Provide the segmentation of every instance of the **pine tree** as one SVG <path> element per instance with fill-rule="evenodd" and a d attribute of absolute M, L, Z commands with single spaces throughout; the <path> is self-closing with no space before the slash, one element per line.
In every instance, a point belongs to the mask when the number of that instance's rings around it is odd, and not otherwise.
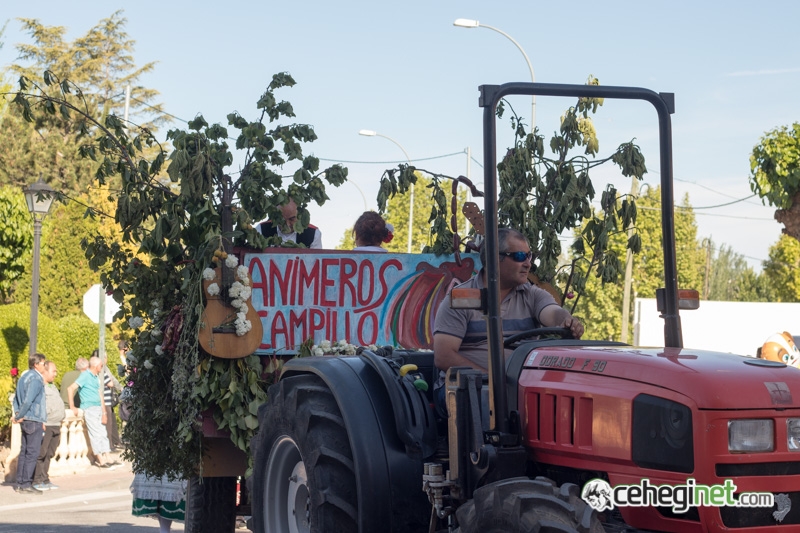
<path fill-rule="evenodd" d="M 71 82 L 82 88 L 82 104 L 89 115 L 99 119 L 113 113 L 121 117 L 124 113 L 126 85 L 132 85 L 129 119 L 154 130 L 166 120 L 160 105 L 152 103 L 158 92 L 136 84 L 141 76 L 154 68 L 154 62 L 136 68 L 133 57 L 134 42 L 124 31 L 126 20 L 118 11 L 89 30 L 87 34 L 70 42 L 63 40 L 67 29 L 62 26 L 45 26 L 35 19 L 21 19 L 23 29 L 32 37 L 32 43 L 24 43 L 17 46 L 22 64 L 12 65 L 6 73 L 17 79 L 23 76 L 30 80 L 42 79 L 45 72 L 57 82 Z M 78 156 L 78 148 L 82 142 L 79 133 L 84 121 L 73 114 L 71 119 L 60 113 L 34 113 L 32 123 L 24 120 L 19 109 L 12 107 L 0 115 L 0 127 L 5 133 L 0 139 L 0 184 L 9 184 L 21 188 L 41 177 L 57 191 L 67 194 L 83 192 L 94 177 L 99 163 Z"/>
<path fill-rule="evenodd" d="M 764 262 L 763 274 L 767 279 L 773 301 L 782 302 L 800 302 L 800 243 L 794 238 L 784 234 L 775 244 L 770 247 L 768 260 Z"/>

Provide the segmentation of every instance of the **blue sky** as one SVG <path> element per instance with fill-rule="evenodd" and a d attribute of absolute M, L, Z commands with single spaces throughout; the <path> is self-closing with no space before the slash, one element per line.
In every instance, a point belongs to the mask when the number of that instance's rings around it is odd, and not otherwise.
<path fill-rule="evenodd" d="M 288 71 L 299 84 L 278 94 L 293 103 L 298 122 L 313 124 L 320 139 L 305 149 L 326 161 L 372 162 L 376 164 L 348 163 L 351 183 L 329 191 L 332 200 L 320 208 L 312 207 L 312 221 L 322 228 L 324 245 L 334 247 L 365 206 L 373 209 L 381 171 L 405 159 L 401 150 L 387 139 L 358 136 L 359 129 L 373 129 L 401 143 L 419 167 L 450 175 L 467 174 L 467 146 L 476 160 L 482 161 L 482 112 L 478 105 L 478 85 L 531 80 L 524 58 L 508 39 L 486 28 L 466 29 L 452 26 L 456 18 L 472 18 L 507 32 L 527 51 L 539 82 L 582 84 L 592 74 L 604 85 L 637 86 L 676 94 L 673 127 L 676 199 L 687 193 L 694 208 L 716 206 L 749 196 L 749 154 L 765 132 L 800 119 L 800 60 L 796 45 L 797 2 L 653 2 L 631 1 L 591 2 L 408 0 L 404 2 L 240 1 L 140 1 L 131 3 L 88 0 L 70 3 L 43 0 L 6 5 L 0 21 L 9 19 L 0 64 L 7 65 L 16 60 L 15 44 L 28 41 L 15 17 L 38 18 L 43 24 L 67 26 L 70 41 L 118 9 L 124 9 L 129 36 L 136 41 L 135 59 L 138 65 L 155 60 L 157 68 L 142 81 L 159 92 L 166 111 L 187 121 L 201 112 L 209 122 L 223 122 L 231 110 L 255 119 L 255 102 L 275 72 Z M 753 198 L 730 206 L 696 211 L 700 238 L 711 236 L 716 244 L 728 244 L 757 268 L 781 233 L 770 207 Z M 655 186 L 659 181 L 655 113 L 648 103 L 606 102 L 594 119 L 603 156 L 622 142 L 635 138 L 652 169 L 644 181 Z M 571 100 L 538 98 L 536 124 L 548 136 L 558 128 L 558 117 Z M 607 169 L 593 177 L 598 191 L 610 182 L 628 191 L 631 181 Z M 531 99 L 517 96 L 510 103 L 529 121 Z M 501 149 L 509 145 L 511 139 L 505 122 L 499 124 Z M 474 161 L 470 168 L 472 180 L 482 181 L 482 168 Z"/>

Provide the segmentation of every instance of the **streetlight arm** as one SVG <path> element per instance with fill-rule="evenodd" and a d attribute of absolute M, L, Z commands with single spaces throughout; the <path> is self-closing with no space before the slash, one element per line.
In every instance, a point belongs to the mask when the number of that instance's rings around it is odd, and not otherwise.
<path fill-rule="evenodd" d="M 407 152 L 402 145 L 393 139 L 389 137 L 379 133 L 374 134 L 380 137 L 382 137 L 392 142 L 399 147 L 404 154 L 409 164 L 411 163 L 410 157 L 409 156 Z"/>
<path fill-rule="evenodd" d="M 480 24 L 480 27 L 484 27 L 488 29 L 492 30 L 504 36 L 512 42 L 518 49 L 522 54 L 528 66 L 530 73 L 531 77 L 531 81 L 535 83 L 535 76 L 533 66 L 526 53 L 520 44 L 507 33 L 497 28 L 484 24 Z"/>
<path fill-rule="evenodd" d="M 494 31 L 504 36 L 514 44 L 522 54 L 528 66 L 532 83 L 536 82 L 533 66 L 526 53 L 520 44 L 507 33 L 497 28 L 485 24 L 481 24 L 478 20 L 466 19 L 459 18 L 454 21 L 454 26 L 466 28 L 474 28 L 483 27 Z M 535 128 L 536 118 L 536 96 L 532 94 L 531 117 L 531 131 L 533 132 Z"/>
<path fill-rule="evenodd" d="M 410 189 L 410 194 L 409 201 L 410 199 L 409 213 L 408 230 L 407 253 L 411 253 L 412 249 L 413 211 L 414 213 L 414 183 L 412 183 Z M 390 141 L 400 148 L 404 154 L 409 165 L 411 164 L 410 157 L 404 148 L 400 143 L 388 136 L 379 133 L 373 130 L 361 129 L 358 134 L 365 136 L 378 136 L 386 139 Z"/>

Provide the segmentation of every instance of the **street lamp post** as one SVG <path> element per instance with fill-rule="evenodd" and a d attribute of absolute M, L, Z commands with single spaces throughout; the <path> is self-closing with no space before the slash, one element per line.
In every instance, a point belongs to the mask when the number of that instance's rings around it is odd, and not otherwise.
<path fill-rule="evenodd" d="M 29 211 L 33 217 L 34 225 L 34 238 L 32 284 L 30 326 L 29 356 L 35 354 L 37 350 L 38 311 L 39 295 L 39 282 L 40 242 L 42 227 L 42 222 L 50 209 L 55 191 L 44 182 L 41 177 L 37 182 L 24 189 L 24 193 Z"/>
<path fill-rule="evenodd" d="M 526 53 L 519 43 L 506 33 L 499 29 L 485 24 L 481 24 L 476 20 L 459 18 L 454 21 L 453 25 L 458 27 L 469 28 L 476 28 L 481 27 L 489 29 L 501 34 L 512 42 L 517 47 L 524 57 L 530 71 L 531 81 L 535 83 L 535 79 L 534 70 L 530 61 Z M 531 132 L 535 130 L 536 98 L 534 94 L 532 97 L 532 107 Z"/>
<path fill-rule="evenodd" d="M 411 253 L 412 249 L 412 236 L 413 222 L 414 200 L 414 185 L 412 182 L 410 189 L 410 200 L 409 215 L 408 230 L 407 253 Z M 382 137 L 390 141 L 399 147 L 403 152 L 410 166 L 411 162 L 408 154 L 401 144 L 392 138 L 372 130 L 363 129 L 359 131 L 359 135 L 368 136 L 375 136 Z"/>

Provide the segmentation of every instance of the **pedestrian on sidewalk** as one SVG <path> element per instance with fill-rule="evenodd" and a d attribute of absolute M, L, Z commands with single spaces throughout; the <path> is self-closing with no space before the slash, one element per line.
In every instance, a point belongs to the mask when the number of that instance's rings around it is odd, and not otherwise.
<path fill-rule="evenodd" d="M 99 357 L 91 357 L 89 361 L 89 369 L 81 374 L 77 379 L 68 389 L 68 398 L 72 412 L 78 417 L 79 412 L 74 403 L 74 395 L 78 390 L 82 409 L 84 413 L 84 420 L 88 430 L 91 448 L 98 464 L 102 469 L 119 463 L 111 460 L 109 455 L 110 447 L 105 426 L 107 419 L 104 403 L 102 375 L 103 364 Z"/>
<path fill-rule="evenodd" d="M 186 481 L 179 479 L 170 481 L 166 475 L 160 478 L 149 477 L 142 474 L 135 474 L 130 490 L 133 496 L 132 511 L 133 516 L 150 516 L 158 519 L 161 533 L 169 533 L 173 521 L 183 522 L 185 518 L 185 503 Z"/>
<path fill-rule="evenodd" d="M 68 390 L 69 386 L 73 384 L 81 373 L 88 370 L 89 364 L 88 360 L 84 357 L 79 357 L 75 363 L 75 370 L 68 371 L 62 376 L 61 387 L 61 396 L 64 403 L 65 407 L 69 407 Z M 73 397 L 76 407 L 80 407 L 80 398 L 75 394 Z"/>
<path fill-rule="evenodd" d="M 17 483 L 16 492 L 23 492 L 41 494 L 42 492 L 32 486 L 34 472 L 42 441 L 46 414 L 44 384 L 43 374 L 44 370 L 45 356 L 38 352 L 29 356 L 29 369 L 19 379 L 12 404 L 13 412 L 12 423 L 20 424 L 22 437 L 20 451 L 18 458 L 16 479 Z"/>
<path fill-rule="evenodd" d="M 100 357 L 99 350 L 95 350 L 92 356 L 99 356 L 103 365 L 102 377 L 104 386 L 103 388 L 104 406 L 107 419 L 106 428 L 107 436 L 111 451 L 115 451 L 122 447 L 116 416 L 114 409 L 117 406 L 119 394 L 122 390 L 122 385 L 113 375 L 107 364 L 107 357 L 105 354 Z"/>
<path fill-rule="evenodd" d="M 45 383 L 45 393 L 46 415 L 45 430 L 33 478 L 33 487 L 39 490 L 54 490 L 59 488 L 49 480 L 49 469 L 51 460 L 55 455 L 61 439 L 61 424 L 65 417 L 65 407 L 59 390 L 53 383 L 57 373 L 56 363 L 48 360 L 45 364 L 45 371 L 43 376 Z"/>

